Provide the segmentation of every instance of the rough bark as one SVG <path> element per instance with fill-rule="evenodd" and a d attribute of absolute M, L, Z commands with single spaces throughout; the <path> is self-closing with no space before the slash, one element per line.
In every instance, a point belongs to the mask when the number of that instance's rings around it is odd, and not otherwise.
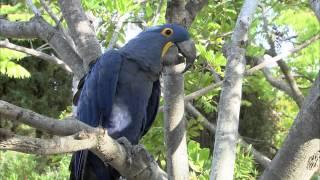
<path fill-rule="evenodd" d="M 80 0 L 58 0 L 63 15 L 68 25 L 71 37 L 72 37 L 77 48 L 79 54 L 83 61 L 84 67 L 87 71 L 89 63 L 97 58 L 101 55 L 101 48 L 95 34 L 94 30 L 89 21 L 81 5 Z"/>
<path fill-rule="evenodd" d="M 228 52 L 228 61 L 225 74 L 225 78 L 223 82 L 218 109 L 219 109 L 218 114 L 217 127 L 215 139 L 213 159 L 212 164 L 210 178 L 211 180 L 220 179 L 231 180 L 233 177 L 236 149 L 236 145 L 238 137 L 238 129 L 240 108 L 242 88 L 242 80 L 244 75 L 246 62 L 244 57 L 245 53 L 244 45 L 246 44 L 247 38 L 247 34 L 251 21 L 251 19 L 258 5 L 258 1 L 252 1 L 246 0 L 242 8 L 239 16 L 237 20 L 236 26 L 232 36 L 231 49 L 230 47 L 231 52 Z"/>
<path fill-rule="evenodd" d="M 60 135 L 64 137 L 55 137 L 52 139 L 45 139 L 33 138 L 16 135 L 3 129 L 0 129 L 0 150 L 10 150 L 33 154 L 57 154 L 69 152 L 74 152 L 83 149 L 90 149 L 105 162 L 117 169 L 120 173 L 122 175 L 128 179 L 137 179 L 141 180 L 158 179 L 163 180 L 167 179 L 166 173 L 162 171 L 154 160 L 141 145 L 133 146 L 126 140 L 117 141 L 111 138 L 105 130 L 91 127 L 73 118 L 70 118 L 66 120 L 58 120 L 40 115 L 32 111 L 21 108 L 4 101 L 0 101 L 0 114 L 9 120 L 21 122 L 54 135 Z"/>
<path fill-rule="evenodd" d="M 283 146 L 272 161 L 270 166 L 266 169 L 261 177 L 261 180 L 279 180 L 277 179 L 286 180 L 295 180 L 310 179 L 316 170 L 318 170 L 320 166 L 320 154 L 319 150 L 320 144 L 320 85 L 320 72 L 313 86 L 304 102 L 302 107 L 294 122 L 286 139 Z"/>

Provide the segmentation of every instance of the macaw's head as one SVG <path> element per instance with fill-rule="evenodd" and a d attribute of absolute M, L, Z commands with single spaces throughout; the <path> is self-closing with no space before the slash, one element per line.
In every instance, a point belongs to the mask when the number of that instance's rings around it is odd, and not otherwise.
<path fill-rule="evenodd" d="M 131 40 L 123 47 L 120 50 L 126 57 L 138 63 L 144 70 L 151 71 L 155 73 L 159 74 L 161 70 L 163 65 L 172 65 L 176 64 L 181 63 L 181 59 L 185 60 L 186 66 L 183 72 L 187 70 L 193 63 L 196 57 L 196 49 L 194 44 L 192 40 L 190 39 L 189 34 L 185 28 L 179 25 L 175 24 L 164 24 L 166 25 L 155 26 L 147 29 L 139 34 L 138 36 Z M 180 54 L 179 61 L 175 60 L 178 54 Z M 173 51 L 174 48 L 177 51 Z M 172 55 L 173 52 L 176 55 Z"/>

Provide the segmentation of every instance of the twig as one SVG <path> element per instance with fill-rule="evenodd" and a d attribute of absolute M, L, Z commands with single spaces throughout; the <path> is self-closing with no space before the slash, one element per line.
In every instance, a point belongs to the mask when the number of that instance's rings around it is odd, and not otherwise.
<path fill-rule="evenodd" d="M 109 50 L 113 48 L 116 43 L 117 42 L 120 31 L 122 28 L 125 21 L 126 20 L 128 19 L 129 15 L 129 13 L 127 13 L 121 16 L 120 14 L 116 25 L 116 27 L 114 31 L 111 39 L 108 45 L 107 49 Z"/>
<path fill-rule="evenodd" d="M 238 139 L 239 142 L 252 153 L 257 162 L 263 166 L 265 168 L 267 168 L 270 164 L 271 160 L 266 156 L 260 152 L 258 151 L 253 147 L 245 141 L 242 136 L 239 136 Z M 208 130 L 213 134 L 215 134 L 216 128 L 216 127 L 214 124 L 210 123 L 208 119 L 197 110 L 192 104 L 188 102 L 186 105 L 187 110 L 196 117 L 197 117 L 201 124 Z"/>
<path fill-rule="evenodd" d="M 33 17 L 30 21 L 22 22 L 12 22 L 5 19 L 0 19 L 0 36 L 14 38 L 21 38 L 25 39 L 40 38 L 48 43 L 55 51 L 62 60 L 72 69 L 75 76 L 79 79 L 85 74 L 82 61 L 78 54 L 74 50 L 67 41 L 56 28 L 53 27 L 49 24 L 41 17 Z"/>
<path fill-rule="evenodd" d="M 45 10 L 49 15 L 55 22 L 59 27 L 60 25 L 60 21 L 57 17 L 53 12 L 49 6 L 46 2 L 45 0 L 40 0 L 41 5 L 43 6 Z"/>
<path fill-rule="evenodd" d="M 289 68 L 286 64 L 282 58 L 281 60 L 277 61 L 277 63 L 285 76 L 290 89 L 291 89 L 291 93 L 288 93 L 295 101 L 299 107 L 301 107 L 304 99 L 304 97 L 302 93 L 298 87 L 293 77 Z M 269 33 L 268 35 L 268 19 L 265 17 L 267 16 L 262 16 L 263 24 L 263 28 L 266 34 L 267 40 L 271 48 L 270 48 L 269 52 L 271 56 L 275 56 L 277 55 L 275 45 L 275 43 L 270 35 Z M 262 7 L 263 12 L 264 11 L 264 7 Z M 289 91 L 284 91 L 287 92 Z"/>
<path fill-rule="evenodd" d="M 33 3 L 32 0 L 26 0 L 27 5 L 32 11 L 35 15 L 36 16 L 41 16 L 41 13 L 36 7 Z"/>
<path fill-rule="evenodd" d="M 247 76 L 254 74 L 254 73 L 270 64 L 275 62 L 283 58 L 293 54 L 301 50 L 309 45 L 315 41 L 320 38 L 320 35 L 317 35 L 306 41 L 299 46 L 293 49 L 288 52 L 285 52 L 267 60 L 263 59 L 265 60 L 261 63 L 248 70 L 247 71 L 245 74 Z M 222 80 L 221 82 L 215 83 L 191 93 L 185 96 L 184 100 L 187 101 L 189 101 L 197 98 L 208 93 L 214 89 L 221 86 L 223 82 Z M 161 112 L 163 111 L 163 106 L 160 106 L 158 111 Z"/>
<path fill-rule="evenodd" d="M 264 59 L 264 61 L 258 65 L 250 69 L 246 72 L 246 75 L 251 75 L 258 70 L 259 70 L 265 67 L 270 64 L 272 64 L 282 59 L 299 51 L 306 47 L 320 38 L 320 35 L 318 34 L 309 39 L 300 45 L 286 52 L 280 54 L 272 58 L 268 59 Z"/>
<path fill-rule="evenodd" d="M 290 87 L 286 82 L 280 79 L 274 77 L 268 68 L 263 68 L 262 71 L 265 77 L 270 84 L 276 88 L 282 91 L 283 91 L 289 95 L 289 96 L 293 97 L 294 95 L 291 88 Z M 259 64 L 259 63 L 263 62 L 263 58 L 259 57 L 247 57 L 245 58 L 251 59 L 255 62 Z"/>
<path fill-rule="evenodd" d="M 286 80 L 290 87 L 293 93 L 293 99 L 295 99 L 295 100 L 300 108 L 301 108 L 302 105 L 304 100 L 304 97 L 297 84 L 287 64 L 282 60 L 280 60 L 277 62 L 280 68 L 284 75 Z"/>
<path fill-rule="evenodd" d="M 228 31 L 230 32 L 227 32 L 217 35 L 216 38 L 226 37 L 227 36 L 232 35 L 233 31 Z"/>
<path fill-rule="evenodd" d="M 60 66 L 66 70 L 68 72 L 72 72 L 72 71 L 68 65 L 63 62 L 63 61 L 58 58 L 54 56 L 51 56 L 45 53 L 38 51 L 37 50 L 24 47 L 20 46 L 14 44 L 9 42 L 8 40 L 3 40 L 5 41 L 0 41 L 0 47 L 2 47 L 17 51 L 25 53 L 42 59 L 49 62 L 54 63 Z"/>
<path fill-rule="evenodd" d="M 219 75 L 211 65 L 206 61 L 205 60 L 205 64 L 207 68 L 211 73 L 213 76 L 215 81 L 217 82 L 221 81 L 221 79 Z"/>
<path fill-rule="evenodd" d="M 161 14 L 161 9 L 163 4 L 163 0 L 160 0 L 159 3 L 159 4 L 156 10 L 155 15 L 152 20 L 152 25 L 156 25 L 157 24 Z"/>

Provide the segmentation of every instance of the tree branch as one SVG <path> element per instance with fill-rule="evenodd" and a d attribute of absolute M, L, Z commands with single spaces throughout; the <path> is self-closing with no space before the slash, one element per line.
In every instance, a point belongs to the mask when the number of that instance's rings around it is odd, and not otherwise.
<path fill-rule="evenodd" d="M 264 57 L 264 61 L 258 65 L 248 70 L 247 69 L 246 75 L 250 75 L 254 73 L 254 72 L 263 68 L 270 64 L 274 63 L 282 59 L 299 51 L 303 49 L 320 38 L 320 35 L 318 34 L 307 40 L 300 45 L 297 46 L 297 47 L 290 49 L 292 50 L 287 51 L 269 59 L 265 59 Z"/>
<path fill-rule="evenodd" d="M 151 21 L 152 23 L 152 25 L 156 25 L 157 24 L 161 14 L 161 9 L 163 4 L 163 0 L 160 0 L 159 3 L 159 4 L 155 12 L 155 15 Z"/>
<path fill-rule="evenodd" d="M 98 58 L 101 54 L 101 48 L 99 43 L 95 35 L 93 28 L 90 23 L 82 8 L 80 0 L 58 0 L 63 15 L 68 25 L 69 30 L 72 37 L 77 48 L 77 52 L 78 52 L 83 61 L 84 68 L 87 70 L 89 67 L 89 63 L 94 60 Z"/>
<path fill-rule="evenodd" d="M 127 13 L 121 16 L 119 13 L 118 17 L 119 16 L 116 26 L 116 27 L 112 35 L 112 37 L 109 43 L 107 48 L 108 50 L 112 49 L 117 42 L 120 31 L 122 28 L 124 23 L 127 19 L 129 16 L 129 14 Z"/>
<path fill-rule="evenodd" d="M 48 4 L 47 4 L 45 0 L 40 0 L 41 5 L 42 5 L 45 10 L 54 21 L 55 22 L 57 26 L 61 27 L 60 23 L 61 24 L 59 19 L 57 17 L 52 11 Z"/>
<path fill-rule="evenodd" d="M 265 67 L 265 68 L 262 69 L 262 71 L 265 77 L 270 84 L 276 88 L 282 91 L 283 91 L 291 97 L 292 97 L 293 99 L 294 95 L 291 88 L 290 87 L 287 83 L 280 79 L 278 79 L 274 77 L 273 76 L 269 69 Z M 263 58 L 259 57 L 246 57 L 247 59 L 251 59 L 255 62 L 259 64 L 263 62 Z"/>
<path fill-rule="evenodd" d="M 301 108 L 302 105 L 304 100 L 304 97 L 297 84 L 288 66 L 283 60 L 280 60 L 276 63 L 278 64 L 286 79 L 286 80 L 290 87 L 292 91 L 293 98 L 296 102 L 299 107 Z"/>
<path fill-rule="evenodd" d="M 315 14 L 318 19 L 319 23 L 320 21 L 320 0 L 309 0 L 309 2 L 311 6 L 311 7 Z"/>
<path fill-rule="evenodd" d="M 238 129 L 242 88 L 242 82 L 245 71 L 246 59 L 244 58 L 245 52 L 245 47 L 247 40 L 247 35 L 251 20 L 255 12 L 258 5 L 258 0 L 254 1 L 246 0 L 243 5 L 239 16 L 238 17 L 234 31 L 231 40 L 231 47 L 227 57 L 228 61 L 226 67 L 225 77 L 223 82 L 223 86 L 218 107 L 219 111 L 218 112 L 217 127 L 214 146 L 214 152 L 211 169 L 210 179 L 214 180 L 219 179 L 224 179 L 229 180 L 233 179 L 233 176 L 235 160 L 236 145 L 238 137 Z"/>
<path fill-rule="evenodd" d="M 164 82 L 164 105 L 165 109 L 164 114 L 165 140 L 167 147 L 167 170 L 169 179 L 189 179 L 189 170 L 186 139 L 186 131 L 184 115 L 184 75 L 179 71 L 181 64 L 180 65 L 168 66 L 164 68 L 164 74 L 163 78 Z M 168 23 L 175 23 L 183 25 L 188 28 L 191 24 L 195 17 L 198 11 L 200 11 L 205 3 L 198 6 L 195 4 L 193 4 L 195 9 L 189 10 L 186 5 L 185 0 L 173 0 L 167 2 L 167 6 L 165 18 Z M 190 3 L 204 2 L 202 1 L 190 1 Z M 190 13 L 191 10 L 193 14 Z"/>
<path fill-rule="evenodd" d="M 68 72 L 72 72 L 72 71 L 69 66 L 64 63 L 63 61 L 58 58 L 54 56 L 51 56 L 47 54 L 40 51 L 35 50 L 33 49 L 27 48 L 10 43 L 8 40 L 3 40 L 5 41 L 0 41 L 0 47 L 6 48 L 17 51 L 25 53 L 41 59 L 42 59 L 51 63 L 54 63 L 58 65 L 64 69 Z"/>
<path fill-rule="evenodd" d="M 78 134 L 70 136 L 62 137 L 56 137 L 52 139 L 44 139 L 34 138 L 16 135 L 8 130 L 0 128 L 0 149 L 5 150 L 9 150 L 21 152 L 23 153 L 43 155 L 58 154 L 65 153 L 69 153 L 77 151 L 84 149 L 90 149 L 96 146 L 98 141 L 97 137 L 92 134 L 86 133 L 86 138 L 80 139 Z"/>
<path fill-rule="evenodd" d="M 158 166 L 154 160 L 141 145 L 132 146 L 126 139 L 126 141 L 122 140 L 120 144 L 115 140 L 110 137 L 106 131 L 99 128 L 94 128 L 74 119 L 72 120 L 64 120 L 62 121 L 40 115 L 29 110 L 18 107 L 4 101 L 0 101 L 0 114 L 6 117 L 10 120 L 21 122 L 29 125 L 38 129 L 44 130 L 52 134 L 59 135 L 66 135 L 66 137 L 58 137 L 48 140 L 33 138 L 15 135 L 3 129 L 0 129 L 0 149 L 14 150 L 16 151 L 35 154 L 52 154 L 72 152 L 84 149 L 90 149 L 105 162 L 109 164 L 120 172 L 120 174 L 129 179 L 139 179 L 143 180 L 156 179 L 162 180 L 167 179 L 166 174 Z"/>
<path fill-rule="evenodd" d="M 298 87 L 293 77 L 289 68 L 282 58 L 281 60 L 277 61 L 277 63 L 285 76 L 291 90 L 291 96 L 295 101 L 299 107 L 301 107 L 304 99 L 304 97 L 302 93 Z M 269 53 L 271 56 L 275 56 L 277 55 L 275 46 L 275 42 L 273 41 L 271 36 L 268 32 L 268 21 L 266 17 L 267 16 L 262 16 L 263 22 L 263 28 L 266 34 L 267 40 L 271 48 L 270 47 Z"/>
<path fill-rule="evenodd" d="M 36 16 L 41 16 L 41 13 L 36 7 L 33 3 L 32 0 L 26 0 L 26 3 L 27 5 L 32 11 L 35 15 Z"/>
<path fill-rule="evenodd" d="M 305 100 L 296 118 L 282 147 L 278 152 L 272 161 L 268 169 L 266 169 L 261 177 L 262 180 L 285 179 L 295 180 L 306 179 L 310 179 L 315 172 L 319 169 L 319 160 L 320 156 L 319 149 L 320 139 L 319 141 L 320 133 L 320 87 L 320 72 L 319 70 L 317 78 L 312 88 L 311 88 L 308 96 Z"/>
<path fill-rule="evenodd" d="M 266 156 L 260 152 L 256 150 L 252 145 L 250 148 L 250 144 L 247 143 L 243 138 L 244 137 L 239 136 L 238 139 L 239 143 L 244 146 L 247 150 L 253 154 L 255 160 L 265 168 L 267 168 L 270 164 L 271 160 Z M 197 118 L 198 121 L 208 130 L 213 134 L 215 134 L 216 128 L 216 127 L 214 124 L 210 123 L 208 119 L 203 115 L 189 102 L 186 105 L 186 109 Z"/>
<path fill-rule="evenodd" d="M 83 67 L 81 58 L 78 55 L 74 50 L 69 44 L 67 40 L 63 37 L 59 31 L 53 27 L 40 17 L 33 17 L 30 21 L 24 22 L 11 22 L 4 19 L 0 19 L 0 35 L 4 37 L 13 38 L 21 38 L 26 39 L 39 38 L 47 42 L 55 51 L 59 56 L 72 70 L 76 76 L 80 79 L 85 73 Z"/>
<path fill-rule="evenodd" d="M 298 52 L 306 47 L 320 38 L 320 35 L 317 35 L 306 41 L 297 47 L 292 50 L 289 51 L 292 53 L 285 52 L 269 59 L 263 58 L 261 59 L 263 59 L 262 63 L 259 64 L 253 67 L 246 71 L 245 76 L 253 75 L 255 73 L 259 70 L 264 68 L 268 65 L 273 63 L 283 58 Z M 184 100 L 187 101 L 193 100 L 210 92 L 214 89 L 220 87 L 223 83 L 223 81 L 221 81 L 217 83 L 214 83 L 208 86 L 191 93 L 185 96 Z M 163 110 L 163 106 L 160 106 L 158 110 L 160 112 L 164 111 Z"/>
<path fill-rule="evenodd" d="M 37 38 L 39 37 L 37 27 L 38 29 L 38 23 L 35 18 L 31 19 L 30 21 L 24 22 L 11 22 L 5 19 L 0 18 L 0 35 L 4 37 L 11 38 L 15 38 L 30 39 Z"/>
<path fill-rule="evenodd" d="M 26 124 L 35 128 L 46 132 L 52 134 L 65 136 L 74 134 L 82 130 L 87 130 L 85 131 L 91 132 L 95 129 L 73 118 L 67 118 L 64 120 L 56 120 L 52 118 L 44 116 L 40 114 L 34 112 L 27 109 L 22 108 L 1 100 L 0 101 L 0 114 L 14 121 L 15 121 Z"/>

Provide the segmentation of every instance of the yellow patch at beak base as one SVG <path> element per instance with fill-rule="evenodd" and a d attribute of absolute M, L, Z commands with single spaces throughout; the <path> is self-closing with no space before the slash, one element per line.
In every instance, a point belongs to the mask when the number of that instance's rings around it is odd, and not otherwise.
<path fill-rule="evenodd" d="M 166 43 L 162 50 L 162 52 L 161 57 L 162 57 L 166 54 L 168 50 L 168 49 L 174 44 L 170 41 Z"/>

